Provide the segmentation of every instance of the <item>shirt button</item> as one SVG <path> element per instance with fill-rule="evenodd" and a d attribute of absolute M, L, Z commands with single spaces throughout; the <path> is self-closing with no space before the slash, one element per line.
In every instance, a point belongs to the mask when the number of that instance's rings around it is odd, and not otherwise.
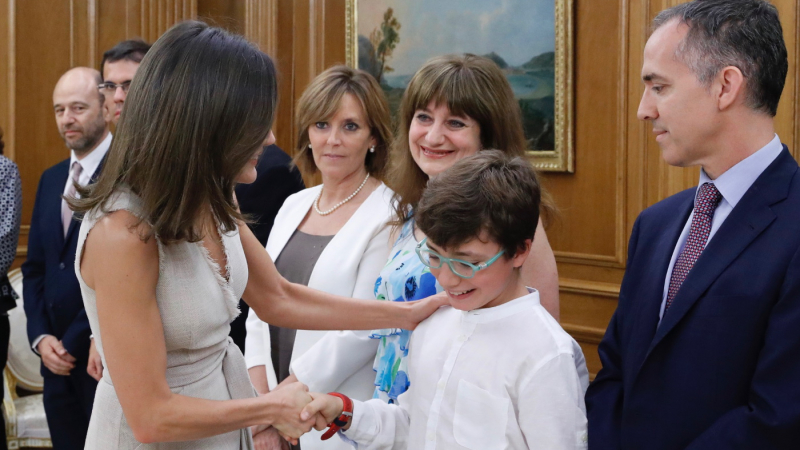
<path fill-rule="evenodd" d="M 64 270 L 66 266 L 65 265 L 63 262 L 59 264 L 59 268 L 62 270 Z"/>
<path fill-rule="evenodd" d="M 581 441 L 584 442 L 588 442 L 588 435 L 587 433 L 583 433 L 581 437 Z"/>

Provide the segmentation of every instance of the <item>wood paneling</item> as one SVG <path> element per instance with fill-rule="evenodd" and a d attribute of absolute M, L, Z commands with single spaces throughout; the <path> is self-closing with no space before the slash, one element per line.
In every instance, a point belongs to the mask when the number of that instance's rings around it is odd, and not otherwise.
<path fill-rule="evenodd" d="M 544 173 L 542 182 L 553 193 L 561 214 L 547 232 L 557 256 L 561 284 L 562 324 L 583 346 L 592 374 L 599 370 L 596 347 L 614 311 L 625 264 L 627 240 L 637 215 L 646 207 L 697 182 L 698 170 L 671 167 L 664 163 L 648 125 L 635 118 L 642 89 L 640 78 L 643 51 L 653 17 L 663 9 L 678 4 L 681 0 L 574 0 L 574 41 L 575 174 Z M 51 111 L 51 91 L 60 74 L 76 64 L 98 66 L 102 52 L 124 38 L 141 37 L 151 42 L 177 20 L 199 17 L 244 35 L 273 57 L 279 73 L 280 102 L 274 129 L 280 146 L 291 153 L 295 145 L 297 131 L 293 125 L 294 105 L 309 82 L 328 66 L 345 62 L 345 0 L 4 0 L 0 4 L 0 83 L 0 124 L 6 132 L 7 154 L 18 162 L 23 175 L 24 223 L 28 223 L 39 176 L 43 170 L 69 154 L 58 136 Z M 796 156 L 800 156 L 800 79 L 797 75 L 797 62 L 800 57 L 800 7 L 795 0 L 772 0 L 780 12 L 790 59 L 790 70 L 776 122 L 777 131 Z"/>
<path fill-rule="evenodd" d="M 222 27 L 235 33 L 247 35 L 246 28 L 247 28 L 246 9 L 254 4 L 258 4 L 263 3 L 257 0 L 234 1 L 222 0 L 197 0 L 197 18 L 206 22 L 212 25 Z M 261 12 L 261 14 L 256 13 L 251 15 L 258 21 L 265 24 L 268 22 L 269 16 Z"/>
<path fill-rule="evenodd" d="M 23 223 L 16 267 L 26 255 L 27 233 L 39 178 L 45 169 L 68 157 L 69 153 L 58 133 L 52 110 L 52 91 L 59 77 L 70 68 L 78 66 L 99 67 L 103 52 L 122 40 L 139 37 L 151 42 L 178 21 L 197 17 L 197 0 L 1 0 L 0 5 L 0 49 L 0 106 L 0 126 L 5 132 L 6 154 L 18 164 L 23 182 Z"/>

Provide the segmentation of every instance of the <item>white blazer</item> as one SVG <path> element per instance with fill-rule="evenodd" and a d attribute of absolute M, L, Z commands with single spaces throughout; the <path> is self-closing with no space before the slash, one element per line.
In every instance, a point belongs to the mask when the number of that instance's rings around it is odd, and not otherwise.
<path fill-rule="evenodd" d="M 390 228 L 387 223 L 392 218 L 393 210 L 391 206 L 392 191 L 382 183 L 363 203 L 324 249 L 311 273 L 308 287 L 347 297 L 367 299 L 374 299 L 374 289 L 375 283 L 388 257 Z M 299 192 L 287 198 L 277 215 L 265 249 L 275 261 L 288 241 L 307 214 L 322 187 L 316 186 Z M 376 351 L 372 350 L 372 358 L 367 358 L 359 370 L 346 369 L 346 377 L 330 373 L 323 367 L 317 367 L 314 374 L 321 379 L 331 377 L 328 383 L 309 383 L 296 374 L 313 391 L 321 392 L 338 391 L 357 399 L 364 400 L 371 398 L 374 388 L 375 374 L 371 366 Z M 269 328 L 267 324 L 261 321 L 251 308 L 246 323 L 247 329 L 245 357 L 248 368 L 261 365 L 266 365 L 271 390 L 276 385 L 276 379 L 271 361 Z M 292 357 L 292 363 L 327 334 L 344 334 L 345 332 L 299 330 L 296 335 Z M 358 332 L 359 340 L 371 348 L 375 343 L 368 339 L 369 331 Z M 328 354 L 331 359 L 336 359 L 337 355 Z M 329 365 L 335 362 L 328 360 Z M 352 332 L 346 333 L 352 337 Z"/>

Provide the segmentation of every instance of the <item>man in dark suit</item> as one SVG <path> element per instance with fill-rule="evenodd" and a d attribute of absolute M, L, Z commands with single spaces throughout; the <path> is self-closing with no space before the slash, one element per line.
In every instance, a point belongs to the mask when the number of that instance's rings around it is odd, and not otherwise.
<path fill-rule="evenodd" d="M 777 10 L 764 0 L 697 0 L 664 11 L 655 19 L 655 30 L 645 46 L 642 74 L 645 88 L 637 116 L 651 122 L 665 161 L 673 166 L 701 166 L 700 185 L 670 197 L 643 211 L 634 224 L 618 306 L 598 350 L 603 366 L 586 395 L 589 424 L 589 449 L 675 449 L 800 449 L 800 214 L 800 174 L 797 163 L 775 133 L 773 121 L 788 70 L 787 54 Z"/>
<path fill-rule="evenodd" d="M 42 358 L 41 372 L 44 378 L 43 400 L 54 449 L 83 449 L 97 383 L 87 372 L 91 333 L 74 267 L 79 224 L 61 196 L 75 196 L 74 183 L 85 186 L 97 177 L 111 142 L 111 137 L 105 119 L 107 112 L 102 95 L 97 87 L 101 80 L 99 72 L 93 69 L 80 67 L 71 69 L 60 78 L 53 92 L 54 111 L 59 131 L 71 153 L 69 158 L 46 170 L 42 175 L 37 189 L 29 236 L 27 261 L 22 265 L 24 301 L 29 339 L 33 348 Z"/>
<path fill-rule="evenodd" d="M 304 189 L 303 180 L 296 168 L 290 168 L 291 158 L 275 144 L 265 147 L 256 167 L 257 173 L 256 181 L 250 184 L 239 184 L 235 189 L 241 212 L 249 216 L 252 221 L 249 225 L 254 234 L 261 244 L 265 246 L 276 216 L 287 197 Z M 246 331 L 245 324 L 249 309 L 248 305 L 240 300 L 239 304 L 241 313 L 231 324 L 230 336 L 244 354 Z"/>

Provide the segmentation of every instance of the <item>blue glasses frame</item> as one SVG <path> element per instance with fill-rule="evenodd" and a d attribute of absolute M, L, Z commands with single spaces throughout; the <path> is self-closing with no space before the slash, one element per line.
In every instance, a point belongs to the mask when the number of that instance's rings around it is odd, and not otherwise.
<path fill-rule="evenodd" d="M 425 244 L 427 241 L 427 236 L 416 246 L 415 250 L 421 262 L 426 266 L 432 269 L 440 269 L 444 264 L 448 265 L 452 273 L 461 278 L 466 279 L 470 279 L 474 277 L 475 273 L 488 267 L 495 262 L 504 254 L 505 250 L 502 250 L 493 257 L 487 261 L 476 265 L 460 259 L 450 258 L 445 257 L 438 253 L 428 248 Z M 425 254 L 434 256 L 439 259 L 438 265 L 431 262 L 429 256 L 426 260 Z M 470 274 L 466 275 L 459 272 L 454 263 L 460 266 L 461 270 L 471 270 Z"/>

